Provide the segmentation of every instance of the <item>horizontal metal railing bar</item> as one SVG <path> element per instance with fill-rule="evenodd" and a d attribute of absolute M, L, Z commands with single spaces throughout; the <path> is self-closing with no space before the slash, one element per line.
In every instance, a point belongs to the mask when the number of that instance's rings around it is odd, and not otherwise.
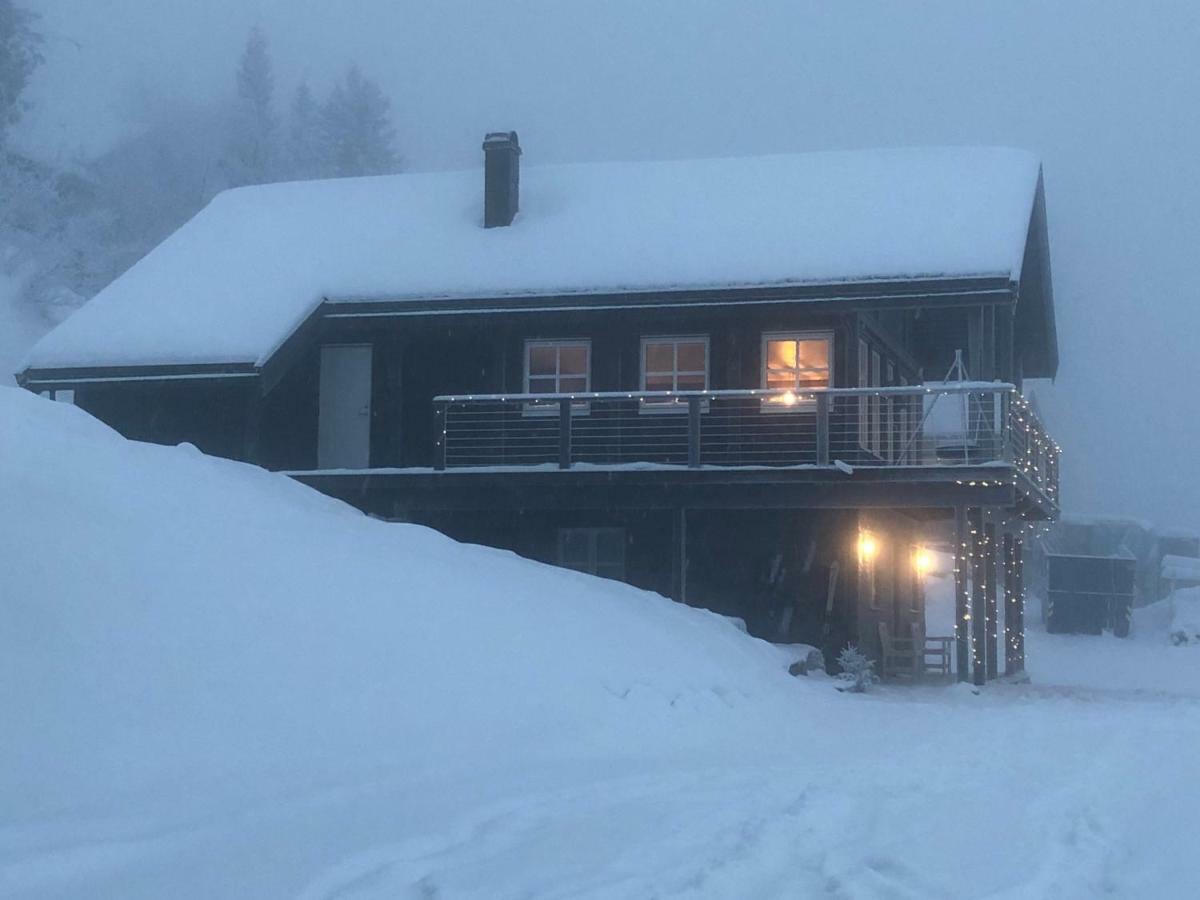
<path fill-rule="evenodd" d="M 695 397 L 702 399 L 739 398 L 764 398 L 792 393 L 803 403 L 807 403 L 810 396 L 823 395 L 834 397 L 885 396 L 919 396 L 936 394 L 985 393 L 1016 393 L 1015 385 L 1003 382 L 955 382 L 933 386 L 919 385 L 859 388 L 745 389 L 728 389 L 697 391 L 610 391 L 602 392 L 439 395 L 433 398 L 434 403 L 499 403 L 544 401 L 548 402 L 565 400 L 580 402 L 588 401 L 686 398 Z"/>

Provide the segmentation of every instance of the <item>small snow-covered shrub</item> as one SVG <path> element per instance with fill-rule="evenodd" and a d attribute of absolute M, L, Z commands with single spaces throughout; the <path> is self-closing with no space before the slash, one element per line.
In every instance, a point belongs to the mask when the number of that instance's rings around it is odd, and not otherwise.
<path fill-rule="evenodd" d="M 861 693 L 866 692 L 878 679 L 873 669 L 875 663 L 860 652 L 855 644 L 848 644 L 840 653 L 837 660 L 841 671 L 837 677 L 839 682 L 839 690 Z"/>

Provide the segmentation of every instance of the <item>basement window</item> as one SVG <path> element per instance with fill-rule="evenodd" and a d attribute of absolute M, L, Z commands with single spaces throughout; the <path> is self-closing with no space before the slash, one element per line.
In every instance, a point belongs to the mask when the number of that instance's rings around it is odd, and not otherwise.
<path fill-rule="evenodd" d="M 815 405 L 815 398 L 804 392 L 831 387 L 833 348 L 832 334 L 827 333 L 776 333 L 763 335 L 762 354 L 762 386 L 770 390 L 781 390 L 787 392 L 764 401 L 764 408 L 783 409 Z"/>
<path fill-rule="evenodd" d="M 560 566 L 589 574 L 620 581 L 625 580 L 625 557 L 626 533 L 624 528 L 614 527 L 560 528 L 558 534 L 557 558 Z"/>
<path fill-rule="evenodd" d="M 642 339 L 642 391 L 703 391 L 708 389 L 708 371 L 709 345 L 707 336 L 684 337 L 647 337 Z M 687 411 L 687 401 L 675 398 L 658 398 L 643 400 L 643 408 L 647 411 L 660 412 L 677 410 Z"/>

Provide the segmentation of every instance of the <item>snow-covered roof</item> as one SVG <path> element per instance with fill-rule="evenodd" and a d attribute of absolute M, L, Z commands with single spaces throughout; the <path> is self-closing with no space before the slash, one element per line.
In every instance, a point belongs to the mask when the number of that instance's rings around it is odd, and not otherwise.
<path fill-rule="evenodd" d="M 483 170 L 279 184 L 226 191 L 33 348 L 25 368 L 264 362 L 322 299 L 490 298 L 499 296 L 702 289 L 928 277 L 1019 277 L 1039 176 L 1039 160 L 1024 151 L 995 148 L 944 148 L 845 152 L 686 161 L 523 166 L 520 211 L 511 227 L 482 228 Z"/>
<path fill-rule="evenodd" d="M 1166 580 L 1177 581 L 1193 581 L 1200 582 L 1200 559 L 1169 554 L 1162 557 L 1161 566 L 1161 577 Z"/>

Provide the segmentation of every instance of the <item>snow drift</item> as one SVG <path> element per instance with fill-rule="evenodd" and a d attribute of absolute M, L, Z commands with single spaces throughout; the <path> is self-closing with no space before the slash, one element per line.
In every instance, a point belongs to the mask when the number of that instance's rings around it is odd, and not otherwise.
<path fill-rule="evenodd" d="M 71 406 L 5 388 L 0 393 L 0 481 L 6 499 L 0 538 L 8 560 L 0 569 L 5 625 L 0 631 L 0 709 L 7 737 L 0 745 L 0 817 L 29 816 L 115 793 L 150 797 L 162 784 L 183 782 L 201 793 L 325 777 L 358 767 L 397 766 L 407 770 L 469 768 L 482 751 L 512 758 L 560 751 L 608 753 L 639 733 L 686 742 L 693 723 L 795 687 L 776 652 L 717 617 L 623 585 L 525 561 L 511 554 L 454 542 L 426 528 L 378 522 L 278 475 L 178 448 L 131 443 Z"/>
<path fill-rule="evenodd" d="M 1156 641 L 1029 634 L 1031 686 L 989 686 L 980 697 L 969 691 L 884 687 L 868 695 L 838 695 L 827 681 L 788 677 L 776 649 L 747 637 L 727 621 L 630 588 L 453 542 L 427 529 L 376 522 L 275 474 L 179 449 L 130 443 L 70 406 L 0 388 L 0 825 L 0 897 L 208 900 L 227 897 L 382 900 L 435 897 L 459 900 L 859 897 L 1190 898 L 1200 895 L 1200 878 L 1183 866 L 1200 822 L 1200 778 L 1194 761 L 1178 749 L 1200 743 L 1200 672 L 1194 653 Z"/>

